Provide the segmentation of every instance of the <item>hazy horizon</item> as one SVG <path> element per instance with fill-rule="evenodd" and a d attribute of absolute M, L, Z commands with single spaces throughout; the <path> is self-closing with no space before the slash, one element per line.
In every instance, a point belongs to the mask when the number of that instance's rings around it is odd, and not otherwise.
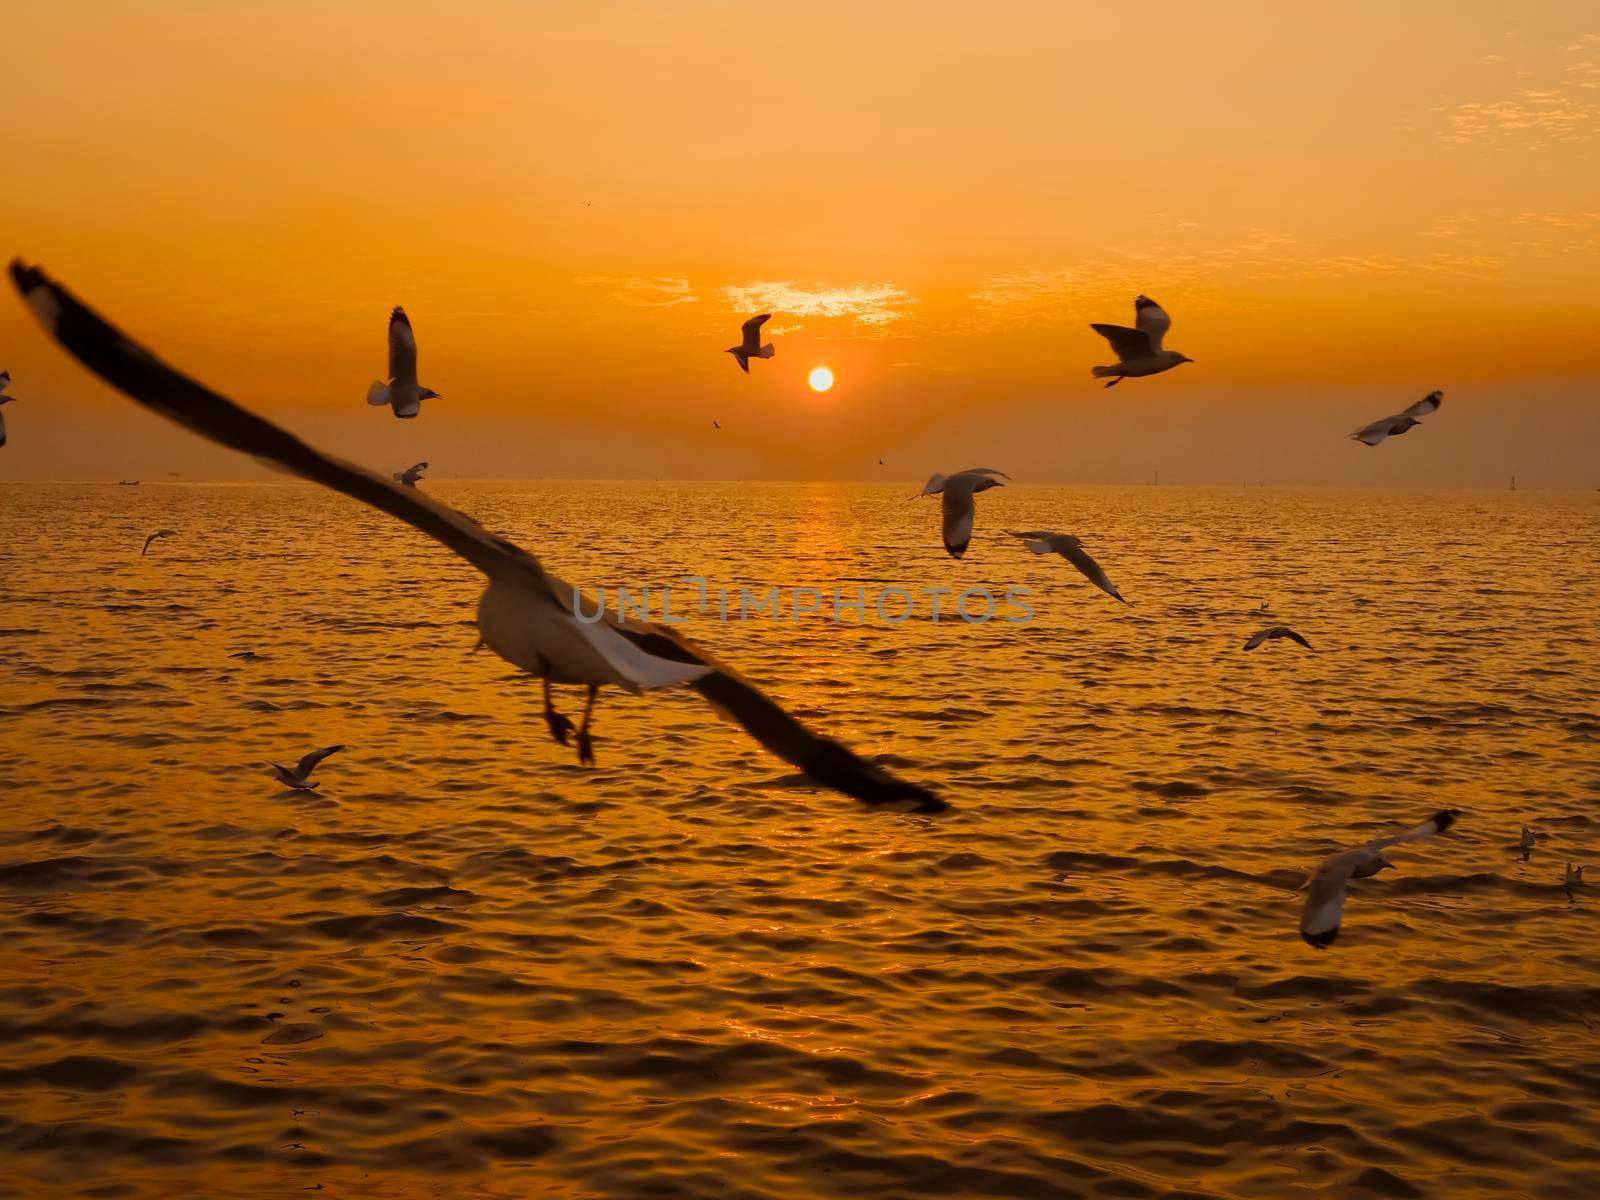
<path fill-rule="evenodd" d="M 871 478 L 880 456 L 920 476 L 981 461 L 1023 478 L 1138 482 L 1155 470 L 1198 483 L 1495 486 L 1515 472 L 1533 486 L 1592 487 L 1600 432 L 1600 204 L 1600 24 L 1587 4 L 1351 6 L 1338 16 L 1243 3 L 1222 14 L 1012 4 L 982 15 L 899 4 L 809 6 L 731 54 L 727 31 L 751 20 L 745 6 L 700 0 L 676 6 L 485 4 L 473 21 L 412 1 L 238 8 L 152 3 L 16 12 L 9 85 L 30 103 L 0 134 L 11 182 L 0 196 L 1 253 L 36 260 L 171 361 L 314 442 L 385 471 L 422 458 L 480 476 Z M 131 409 L 62 358 L 12 299 L 0 302 L 0 366 L 14 375 L 0 478 L 252 473 L 253 468 Z M 1127 323 L 1141 291 L 1173 315 L 1167 342 L 1196 363 L 1105 391 L 1088 373 L 1111 356 L 1089 322 Z M 399 303 L 415 323 L 422 380 L 444 395 L 411 423 L 362 403 L 383 368 L 386 317 Z M 1369 450 L 1346 435 L 1440 387 L 1445 408 L 1406 438 Z M 777 354 L 744 377 L 724 353 L 744 316 L 767 309 Z M 386 57 L 420 64 L 416 87 L 371 72 L 376 28 Z M 836 387 L 819 396 L 805 382 L 816 365 L 834 370 Z"/>

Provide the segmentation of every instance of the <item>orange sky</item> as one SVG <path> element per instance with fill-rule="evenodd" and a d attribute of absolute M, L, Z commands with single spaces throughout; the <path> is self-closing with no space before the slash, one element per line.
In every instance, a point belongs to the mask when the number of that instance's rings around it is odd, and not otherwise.
<path fill-rule="evenodd" d="M 436 474 L 856 478 L 918 478 L 980 462 L 1028 479 L 1295 483 L 1504 485 L 1594 486 L 1600 437 L 1600 20 L 1591 4 L 1152 5 L 817 3 L 776 8 L 727 3 L 456 4 L 73 0 L 9 11 L 0 250 L 36 259 L 174 361 L 321 442 L 385 470 L 428 457 Z M 9 301 L 0 304 L 0 364 L 14 374 L 0 478 L 250 476 L 256 468 L 134 411 L 65 363 Z M 1157 297 L 1174 317 L 1168 343 L 1197 362 L 1104 392 L 1088 371 L 1110 356 L 1087 321 L 1127 322 L 1136 291 Z M 382 368 L 387 311 L 401 302 L 417 326 L 423 380 L 445 396 L 405 424 L 361 403 Z M 1343 435 L 1439 386 L 1448 402 L 1426 428 L 1372 452 Z M 771 307 L 778 355 L 743 377 L 725 354 L 743 314 Z M 826 397 L 807 391 L 805 373 L 825 362 L 840 381 Z"/>

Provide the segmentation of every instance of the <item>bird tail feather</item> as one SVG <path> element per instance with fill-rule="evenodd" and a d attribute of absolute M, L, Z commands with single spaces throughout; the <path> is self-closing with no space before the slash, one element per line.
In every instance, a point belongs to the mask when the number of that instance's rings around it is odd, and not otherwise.
<path fill-rule="evenodd" d="M 775 350 L 773 343 L 769 343 L 762 346 L 758 352 L 759 357 L 766 359 L 774 358 Z"/>
<path fill-rule="evenodd" d="M 1097 378 L 1105 378 L 1113 375 L 1117 373 L 1116 368 L 1109 366 L 1096 366 L 1092 368 L 1092 377 Z"/>
<path fill-rule="evenodd" d="M 369 388 L 367 396 L 367 404 L 374 406 L 387 406 L 390 402 L 390 391 L 389 386 L 380 381 L 375 381 Z"/>

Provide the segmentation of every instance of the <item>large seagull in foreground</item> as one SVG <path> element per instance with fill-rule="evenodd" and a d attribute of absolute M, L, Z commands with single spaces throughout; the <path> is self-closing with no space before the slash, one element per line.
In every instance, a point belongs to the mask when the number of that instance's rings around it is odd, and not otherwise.
<path fill-rule="evenodd" d="M 874 805 L 899 802 L 925 812 L 946 809 L 945 802 L 922 786 L 902 780 L 832 740 L 814 734 L 766 695 L 672 629 L 606 614 L 591 622 L 575 616 L 575 588 L 545 571 L 531 554 L 491 533 L 470 518 L 418 491 L 320 452 L 285 431 L 173 369 L 95 313 L 38 269 L 13 261 L 11 279 L 51 336 L 92 372 L 145 407 L 208 438 L 371 505 L 435 538 L 485 573 L 489 582 L 478 603 L 477 622 L 482 642 L 507 661 L 541 678 L 544 686 L 545 718 L 553 736 L 565 745 L 573 723 L 550 706 L 551 683 L 586 685 L 587 701 L 576 743 L 581 762 L 593 762 L 589 726 L 598 688 L 611 684 L 632 692 L 687 683 L 770 750 L 820 784 Z"/>

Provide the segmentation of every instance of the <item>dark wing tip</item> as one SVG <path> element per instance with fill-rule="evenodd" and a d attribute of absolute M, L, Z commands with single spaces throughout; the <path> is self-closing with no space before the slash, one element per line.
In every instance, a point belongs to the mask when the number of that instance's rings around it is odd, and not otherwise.
<path fill-rule="evenodd" d="M 1460 814 L 1460 810 L 1451 809 L 1438 811 L 1432 819 L 1438 831 L 1443 832 L 1451 828 Z"/>
<path fill-rule="evenodd" d="M 1303 940 L 1309 945 L 1319 950 L 1325 949 L 1335 941 L 1339 932 L 1339 927 L 1335 926 L 1328 930 L 1313 934 L 1303 929 L 1301 931 Z"/>
<path fill-rule="evenodd" d="M 1136 310 L 1140 310 L 1151 307 L 1160 307 L 1157 302 L 1142 294 L 1136 297 L 1135 302 Z"/>

